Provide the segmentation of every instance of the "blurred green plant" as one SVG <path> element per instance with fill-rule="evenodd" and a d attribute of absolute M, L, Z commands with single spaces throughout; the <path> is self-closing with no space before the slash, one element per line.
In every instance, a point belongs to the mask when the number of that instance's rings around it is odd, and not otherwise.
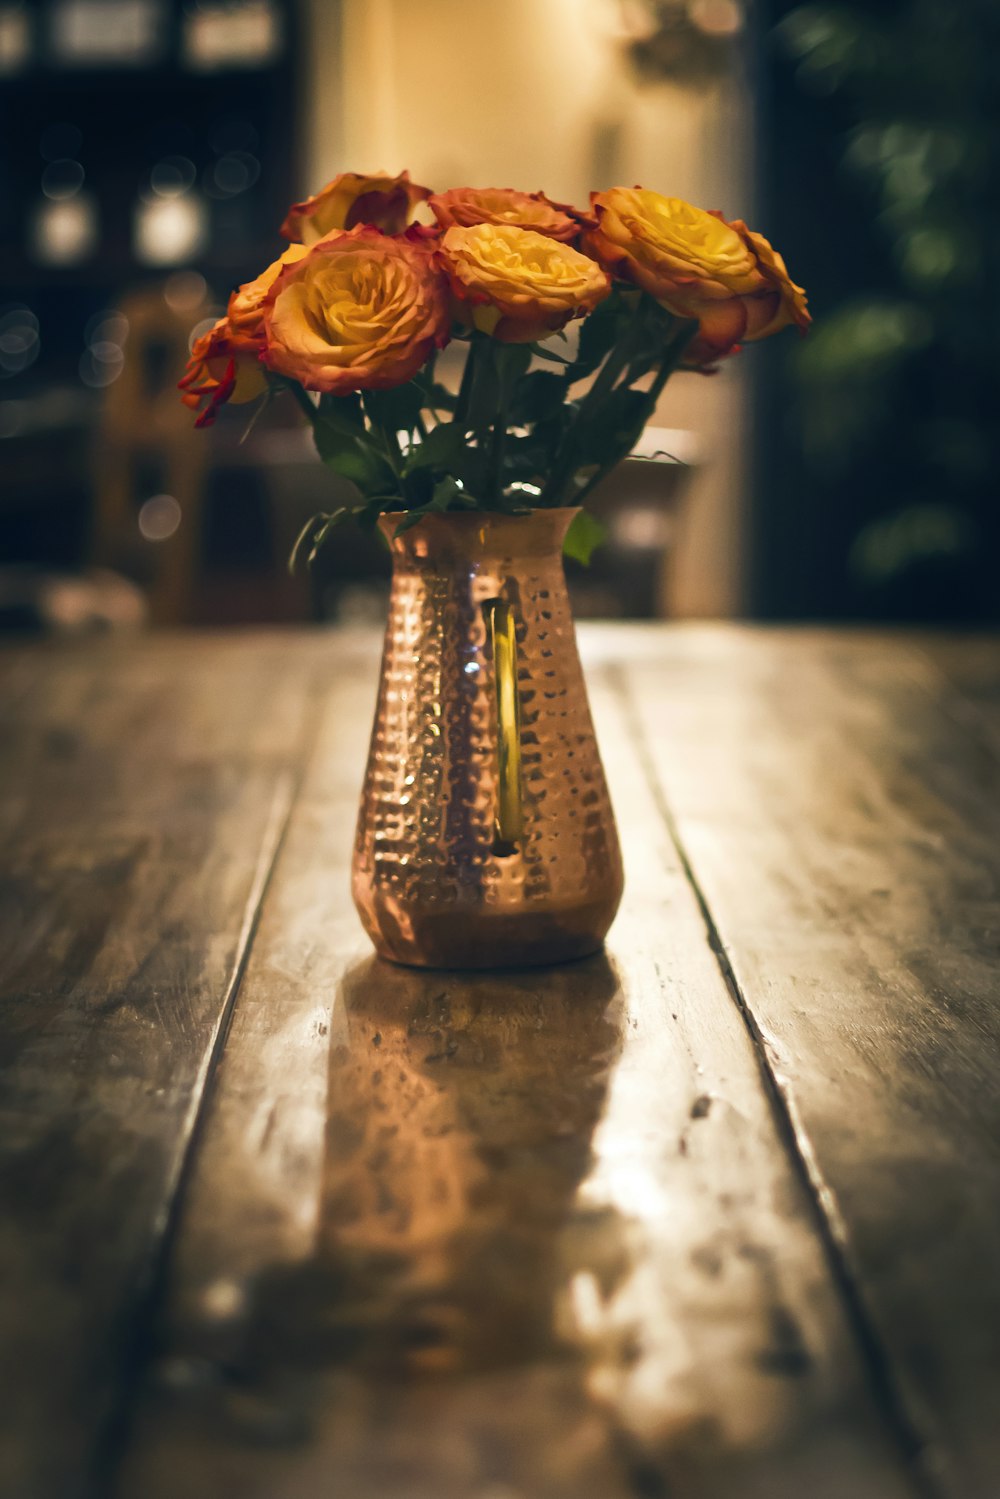
<path fill-rule="evenodd" d="M 876 591 L 918 558 L 924 568 L 939 554 L 943 568 L 984 572 L 983 542 L 996 535 L 995 477 L 1000 470 L 1000 445 L 995 415 L 996 365 L 1000 326 L 1000 216 L 993 176 L 1000 149 L 996 56 L 1000 55 L 1000 7 L 995 0 L 883 0 L 866 4 L 811 3 L 793 8 L 776 27 L 779 43 L 794 64 L 797 87 L 840 121 L 839 156 L 848 201 L 869 215 L 877 262 L 867 294 L 844 282 L 832 306 L 821 308 L 811 340 L 789 353 L 797 382 L 805 464 L 823 482 L 841 482 L 890 456 L 898 483 L 873 490 L 875 513 L 862 527 L 847 563 L 860 590 Z"/>

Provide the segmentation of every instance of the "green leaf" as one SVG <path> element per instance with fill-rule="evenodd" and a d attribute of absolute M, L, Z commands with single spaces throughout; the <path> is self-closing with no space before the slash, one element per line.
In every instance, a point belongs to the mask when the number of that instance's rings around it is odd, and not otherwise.
<path fill-rule="evenodd" d="M 445 511 L 454 507 L 465 509 L 477 507 L 475 501 L 470 501 L 470 498 L 454 477 L 448 475 L 438 480 L 435 485 L 432 497 L 426 508 L 430 510 Z"/>
<path fill-rule="evenodd" d="M 321 395 L 318 407 L 319 418 L 329 427 L 345 436 L 364 437 L 365 429 L 360 397 L 357 393 L 344 396 Z"/>
<path fill-rule="evenodd" d="M 414 382 L 422 391 L 423 406 L 432 411 L 440 410 L 450 413 L 454 412 L 457 406 L 457 395 L 440 382 L 429 378 L 426 370 L 415 378 Z"/>
<path fill-rule="evenodd" d="M 311 544 L 315 535 L 330 517 L 326 513 L 321 512 L 309 518 L 298 534 L 288 559 L 288 572 L 294 576 L 301 556 L 307 544 Z"/>
<path fill-rule="evenodd" d="M 579 467 L 589 463 L 602 464 L 615 452 L 623 448 L 629 449 L 640 435 L 648 413 L 649 399 L 646 392 L 619 387 L 606 395 L 576 435 L 573 466 Z"/>
<path fill-rule="evenodd" d="M 351 510 L 346 507 L 340 507 L 335 511 L 327 516 L 323 524 L 315 533 L 312 538 L 312 543 L 307 560 L 310 567 L 314 564 L 320 552 L 334 529 L 352 514 Z"/>
<path fill-rule="evenodd" d="M 563 543 L 563 555 L 588 566 L 594 551 L 607 538 L 607 529 L 586 510 L 581 510 L 571 523 Z"/>
<path fill-rule="evenodd" d="M 574 503 L 574 497 L 590 480 L 598 470 L 612 466 L 626 456 L 640 436 L 651 408 L 650 398 L 647 392 L 618 387 L 605 393 L 597 403 L 583 402 L 579 418 L 572 425 L 558 449 L 555 461 L 548 466 L 548 476 L 544 491 L 544 502 L 548 504 Z"/>
<path fill-rule="evenodd" d="M 411 432 L 416 426 L 424 401 L 424 391 L 417 382 L 412 381 L 387 390 L 366 392 L 364 402 L 370 415 L 379 427 L 388 432 Z"/>
<path fill-rule="evenodd" d="M 481 495 L 488 492 L 489 478 L 489 464 L 487 451 L 483 448 L 466 445 L 449 466 L 450 475 L 456 480 L 460 480 L 466 493 L 470 495 Z"/>
<path fill-rule="evenodd" d="M 308 545 L 307 564 L 311 567 L 332 531 L 352 514 L 350 507 L 340 507 L 332 513 L 321 512 L 310 518 L 300 532 L 292 549 L 288 563 L 289 572 L 294 574 L 303 553 Z"/>
<path fill-rule="evenodd" d="M 493 424 L 501 399 L 501 381 L 495 358 L 496 345 L 493 340 L 484 336 L 475 349 L 475 358 L 466 412 L 465 427 L 476 433 L 484 432 Z"/>
<path fill-rule="evenodd" d="M 365 504 L 355 507 L 352 513 L 355 520 L 364 530 L 374 531 L 381 515 L 389 512 L 399 505 L 399 495 L 389 495 L 381 494 L 370 497 Z"/>
<path fill-rule="evenodd" d="M 573 379 L 579 379 L 597 369 L 618 339 L 622 330 L 622 309 L 616 297 L 610 296 L 582 321 L 577 352 L 573 367 Z"/>
<path fill-rule="evenodd" d="M 430 386 L 429 397 L 429 405 L 434 409 L 439 409 L 449 412 L 454 412 L 457 407 L 457 394 L 439 382 L 435 382 Z"/>
<path fill-rule="evenodd" d="M 505 481 L 543 480 L 551 466 L 552 444 L 539 434 L 537 429 L 525 437 L 509 437 L 504 457 Z"/>
<path fill-rule="evenodd" d="M 450 468 L 459 458 L 466 448 L 466 435 L 461 424 L 453 422 L 438 425 L 430 430 L 427 436 L 409 454 L 403 472 L 408 475 L 419 469 L 439 467 Z"/>
<path fill-rule="evenodd" d="M 425 504 L 409 510 L 396 528 L 394 535 L 399 536 L 417 524 L 424 515 L 445 512 L 457 501 L 463 504 L 463 508 L 467 508 L 467 500 L 453 477 L 447 476 L 436 482 L 431 500 Z"/>
<path fill-rule="evenodd" d="M 405 508 L 419 507 L 429 502 L 433 494 L 435 477 L 433 468 L 417 468 L 402 476 L 401 493 Z"/>
<path fill-rule="evenodd" d="M 527 346 L 534 356 L 568 367 L 574 364 L 572 360 L 550 349 L 544 343 L 536 342 Z"/>
<path fill-rule="evenodd" d="M 519 381 L 514 391 L 509 409 L 509 419 L 512 426 L 524 426 L 543 421 L 552 416 L 565 404 L 568 390 L 567 380 L 564 376 L 548 371 L 534 371 Z"/>
<path fill-rule="evenodd" d="M 525 344 L 515 344 L 495 343 L 493 358 L 499 386 L 501 407 L 507 407 L 516 383 L 527 373 L 531 360 L 531 348 Z"/>
<path fill-rule="evenodd" d="M 640 310 L 641 315 L 635 318 L 629 328 L 629 346 L 628 383 L 633 383 L 644 374 L 660 367 L 686 322 L 659 305 L 653 298 L 643 293 Z"/>
<path fill-rule="evenodd" d="M 337 429 L 322 416 L 317 418 L 313 430 L 316 448 L 322 461 L 335 472 L 354 483 L 366 495 L 392 487 L 395 479 L 391 466 L 367 441 L 354 436 L 349 436 Z"/>

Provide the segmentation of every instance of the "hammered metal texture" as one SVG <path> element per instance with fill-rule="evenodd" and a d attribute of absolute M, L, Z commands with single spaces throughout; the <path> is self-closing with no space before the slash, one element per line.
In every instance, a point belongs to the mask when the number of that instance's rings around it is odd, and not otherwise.
<path fill-rule="evenodd" d="M 383 517 L 383 530 L 392 543 L 394 570 L 377 707 L 357 830 L 353 870 L 353 896 L 367 932 L 381 955 L 404 963 L 434 967 L 503 967 L 553 962 L 582 956 L 599 948 L 623 892 L 620 847 L 586 697 L 561 558 L 562 539 L 575 511 L 554 509 L 521 517 L 462 514 L 427 516 L 397 539 L 398 517 Z M 497 770 L 496 706 L 483 603 L 498 597 L 512 604 L 517 622 L 524 830 L 513 852 L 496 852 L 494 823 Z"/>

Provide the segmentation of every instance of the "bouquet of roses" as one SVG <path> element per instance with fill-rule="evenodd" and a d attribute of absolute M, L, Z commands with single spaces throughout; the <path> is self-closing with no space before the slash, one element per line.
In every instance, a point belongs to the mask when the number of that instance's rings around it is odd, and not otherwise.
<path fill-rule="evenodd" d="M 743 223 L 640 188 L 592 193 L 589 212 L 516 190 L 459 188 L 437 195 L 401 176 L 344 174 L 289 212 L 281 229 L 290 245 L 260 276 L 232 293 L 226 315 L 196 343 L 181 388 L 201 427 L 212 423 L 220 405 L 288 391 L 310 421 L 321 460 L 357 487 L 357 502 L 311 519 L 294 550 L 313 559 L 339 523 L 351 516 L 372 526 L 383 512 L 400 512 L 399 530 L 433 511 L 476 510 L 518 513 L 539 507 L 580 506 L 594 487 L 631 451 L 672 371 L 711 371 L 743 343 L 762 339 L 791 324 L 804 331 L 810 320 L 804 293 L 766 239 Z M 458 389 L 448 388 L 434 372 L 438 351 L 455 339 L 465 345 Z M 566 549 L 585 560 L 601 531 L 582 511 Z M 422 204 L 435 223 L 413 222 Z M 581 319 L 575 340 L 566 330 Z"/>

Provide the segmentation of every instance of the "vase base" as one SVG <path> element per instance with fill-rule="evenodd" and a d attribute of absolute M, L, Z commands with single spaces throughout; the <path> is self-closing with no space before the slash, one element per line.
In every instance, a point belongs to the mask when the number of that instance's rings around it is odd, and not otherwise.
<path fill-rule="evenodd" d="M 493 962 L 430 961 L 423 958 L 402 958 L 385 949 L 375 946 L 378 957 L 399 967 L 441 972 L 471 972 L 528 971 L 571 964 L 582 961 L 604 950 L 603 941 L 594 946 L 589 946 L 573 953 L 558 956 L 521 958 L 514 960 L 508 955 Z"/>
<path fill-rule="evenodd" d="M 558 913 L 499 913 L 495 915 L 424 914 L 394 921 L 384 909 L 376 921 L 364 923 L 379 956 L 404 966 L 450 970 L 480 970 L 540 967 L 575 961 L 599 952 L 614 912 L 604 900 L 599 905 Z"/>

